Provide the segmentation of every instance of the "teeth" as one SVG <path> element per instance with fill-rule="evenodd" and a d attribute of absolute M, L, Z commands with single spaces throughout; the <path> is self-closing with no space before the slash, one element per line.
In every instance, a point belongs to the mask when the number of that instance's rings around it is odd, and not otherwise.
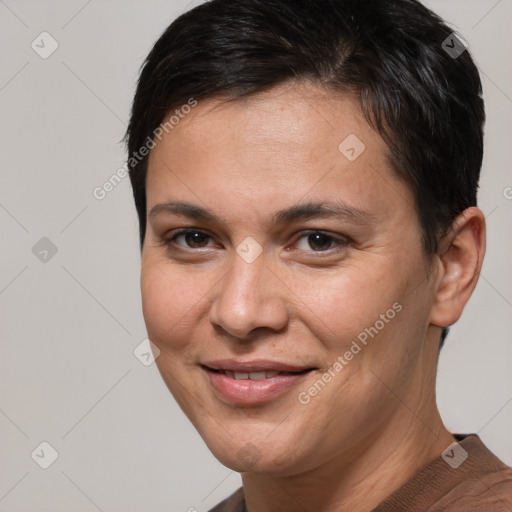
<path fill-rule="evenodd" d="M 277 371 L 267 371 L 245 372 L 236 372 L 225 370 L 224 372 L 227 377 L 232 378 L 236 380 L 260 380 L 269 379 L 277 376 L 281 372 Z"/>
<path fill-rule="evenodd" d="M 250 380 L 264 380 L 266 377 L 266 375 L 265 371 L 261 371 L 257 372 L 250 372 L 249 375 Z"/>

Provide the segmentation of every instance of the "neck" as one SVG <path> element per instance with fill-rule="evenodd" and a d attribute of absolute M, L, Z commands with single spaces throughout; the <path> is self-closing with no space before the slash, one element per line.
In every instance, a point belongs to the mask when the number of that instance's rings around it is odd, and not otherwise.
<path fill-rule="evenodd" d="M 406 483 L 416 472 L 439 456 L 454 439 L 444 426 L 435 403 L 435 393 L 433 387 L 428 386 L 412 386 L 417 390 L 398 400 L 396 410 L 384 427 L 349 450 L 336 455 L 322 465 L 297 474 L 283 476 L 266 474 L 242 473 L 242 479 L 248 512 L 295 512 L 299 510 L 321 510 L 325 512 L 341 512 L 357 510 L 361 512 L 370 512 L 392 493 Z M 428 397 L 421 396 L 426 387 L 430 389 Z"/>

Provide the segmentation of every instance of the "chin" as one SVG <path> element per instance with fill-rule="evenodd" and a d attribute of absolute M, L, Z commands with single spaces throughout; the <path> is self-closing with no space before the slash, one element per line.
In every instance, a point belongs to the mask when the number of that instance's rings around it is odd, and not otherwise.
<path fill-rule="evenodd" d="M 277 437 L 271 443 L 268 439 L 261 442 L 256 440 L 258 436 L 243 435 L 238 438 L 233 438 L 225 445 L 221 437 L 212 435 L 211 438 L 202 436 L 208 447 L 215 457 L 226 467 L 240 473 L 249 472 L 282 476 L 295 473 L 299 465 L 301 457 L 290 442 L 290 446 L 283 445 Z"/>

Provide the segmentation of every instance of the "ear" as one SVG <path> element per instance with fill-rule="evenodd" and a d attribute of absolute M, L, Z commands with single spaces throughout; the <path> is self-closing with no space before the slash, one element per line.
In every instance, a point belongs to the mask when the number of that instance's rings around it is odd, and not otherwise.
<path fill-rule="evenodd" d="M 485 218 L 480 209 L 472 207 L 463 211 L 454 221 L 449 231 L 441 242 L 438 257 L 438 273 L 436 279 L 435 301 L 431 312 L 430 323 L 440 327 L 447 327 L 455 323 L 459 318 L 477 283 L 480 273 L 485 252 L 486 237 Z"/>

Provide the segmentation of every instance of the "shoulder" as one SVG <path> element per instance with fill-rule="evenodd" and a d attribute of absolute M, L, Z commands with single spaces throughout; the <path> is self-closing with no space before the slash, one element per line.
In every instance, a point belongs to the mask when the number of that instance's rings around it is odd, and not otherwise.
<path fill-rule="evenodd" d="M 508 512 L 512 511 L 512 468 L 507 468 L 494 472 L 470 477 L 455 486 L 444 496 L 434 504 L 428 508 L 428 512 L 463 511 L 470 510 L 476 512 Z"/>
<path fill-rule="evenodd" d="M 457 442 L 452 443 L 441 455 L 421 470 L 406 484 L 394 492 L 373 511 L 376 512 L 396 512 L 405 510 L 419 512 L 466 512 L 470 510 L 474 512 L 512 512 L 512 470 L 487 448 L 476 434 L 464 435 L 455 434 L 454 438 Z"/>
<path fill-rule="evenodd" d="M 239 488 L 236 492 L 224 500 L 208 512 L 246 512 L 244 495 L 243 492 L 243 488 Z"/>

